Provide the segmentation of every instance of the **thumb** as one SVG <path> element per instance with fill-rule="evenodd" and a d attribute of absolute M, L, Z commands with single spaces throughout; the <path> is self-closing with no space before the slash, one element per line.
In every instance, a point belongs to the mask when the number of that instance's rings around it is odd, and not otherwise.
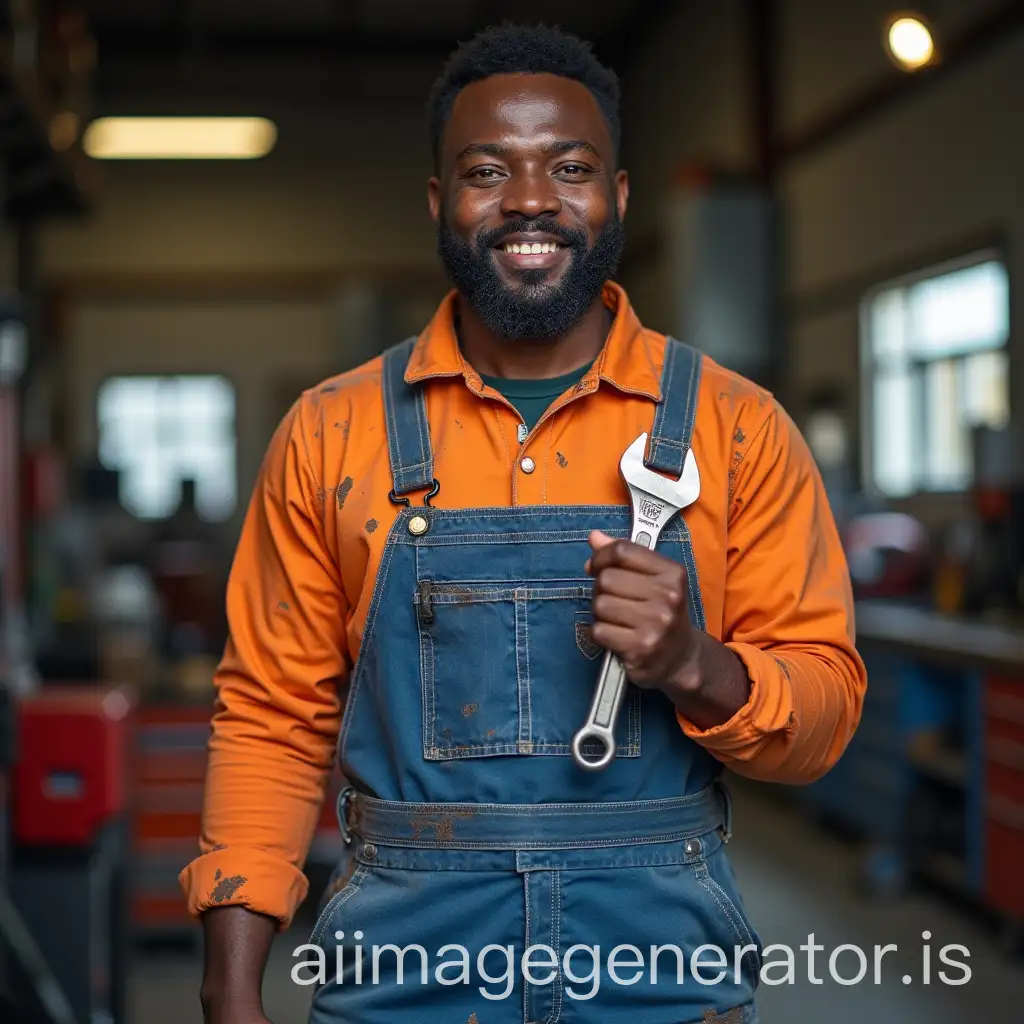
<path fill-rule="evenodd" d="M 598 530 L 592 530 L 588 537 L 588 541 L 593 551 L 597 551 L 611 543 L 614 539 L 602 531 Z M 589 576 L 592 572 L 592 566 L 591 559 L 588 559 L 584 566 L 584 570 Z"/>

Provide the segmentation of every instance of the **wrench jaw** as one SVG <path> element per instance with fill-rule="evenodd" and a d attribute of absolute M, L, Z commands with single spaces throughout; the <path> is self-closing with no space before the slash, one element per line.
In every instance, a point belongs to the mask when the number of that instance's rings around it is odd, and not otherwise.
<path fill-rule="evenodd" d="M 651 498 L 679 509 L 684 508 L 696 501 L 700 492 L 700 480 L 698 468 L 692 450 L 687 452 L 681 476 L 676 480 L 647 468 L 645 458 L 648 434 L 644 432 L 627 448 L 620 460 L 620 474 L 631 491 L 635 488 Z"/>

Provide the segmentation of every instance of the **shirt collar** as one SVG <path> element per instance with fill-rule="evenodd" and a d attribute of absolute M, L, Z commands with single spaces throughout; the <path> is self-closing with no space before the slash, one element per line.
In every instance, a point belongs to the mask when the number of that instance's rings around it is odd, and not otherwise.
<path fill-rule="evenodd" d="M 604 286 L 603 299 L 614 318 L 605 344 L 584 380 L 602 380 L 625 392 L 644 395 L 657 402 L 661 397 L 660 373 L 656 369 L 652 347 L 653 335 L 644 329 L 631 305 L 626 292 L 620 285 L 610 282 Z M 484 386 L 479 375 L 464 359 L 458 342 L 455 326 L 457 292 L 453 290 L 445 296 L 434 315 L 417 340 L 405 373 L 405 380 L 410 384 L 438 377 L 463 376 L 471 390 L 480 393 Z"/>

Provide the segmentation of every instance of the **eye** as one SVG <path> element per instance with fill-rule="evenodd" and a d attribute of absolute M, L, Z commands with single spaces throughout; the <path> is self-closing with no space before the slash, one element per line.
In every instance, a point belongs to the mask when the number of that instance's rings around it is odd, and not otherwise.
<path fill-rule="evenodd" d="M 495 168 L 491 167 L 475 168 L 469 172 L 469 177 L 479 180 L 488 181 L 495 181 L 501 176 L 499 171 Z"/>

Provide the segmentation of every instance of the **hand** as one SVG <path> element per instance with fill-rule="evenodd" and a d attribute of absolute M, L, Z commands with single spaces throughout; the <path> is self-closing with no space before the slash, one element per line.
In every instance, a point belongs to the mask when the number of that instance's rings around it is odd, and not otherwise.
<path fill-rule="evenodd" d="M 591 635 L 594 642 L 618 655 L 631 682 L 643 688 L 657 688 L 677 692 L 699 688 L 699 674 L 696 670 L 699 657 L 698 631 L 692 628 L 688 613 L 688 578 L 683 565 L 631 541 L 614 539 L 600 531 L 593 531 L 588 539 L 594 553 L 587 562 L 586 571 L 594 577 L 592 608 L 594 619 Z"/>

